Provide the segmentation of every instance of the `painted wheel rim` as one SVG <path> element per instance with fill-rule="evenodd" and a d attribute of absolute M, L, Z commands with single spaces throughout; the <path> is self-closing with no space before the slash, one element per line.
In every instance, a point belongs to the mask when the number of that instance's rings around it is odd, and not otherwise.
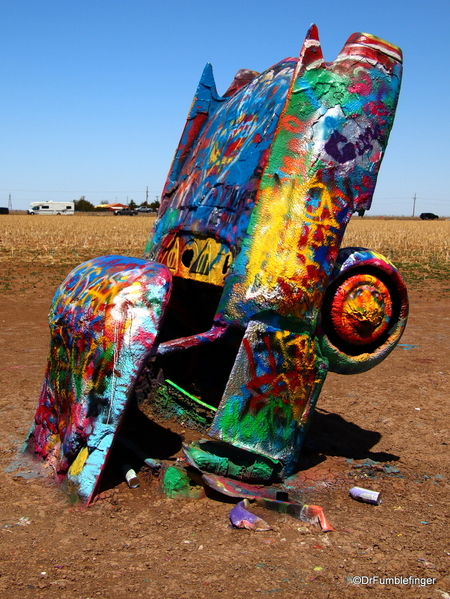
<path fill-rule="evenodd" d="M 380 279 L 368 274 L 357 274 L 346 279 L 336 290 L 331 303 L 331 320 L 336 334 L 344 341 L 356 345 L 368 345 L 374 343 L 388 330 L 393 312 L 392 298 L 388 288 Z"/>

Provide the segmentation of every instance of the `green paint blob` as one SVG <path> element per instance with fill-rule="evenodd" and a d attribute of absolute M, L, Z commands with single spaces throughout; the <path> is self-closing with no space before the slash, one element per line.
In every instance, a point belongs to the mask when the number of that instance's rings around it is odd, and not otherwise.
<path fill-rule="evenodd" d="M 170 498 L 174 498 L 178 496 L 189 496 L 190 486 L 190 479 L 185 470 L 180 468 L 171 466 L 165 471 L 162 484 L 163 492 Z"/>
<path fill-rule="evenodd" d="M 192 445 L 185 449 L 186 453 L 199 469 L 219 475 L 249 481 L 269 481 L 275 479 L 280 469 L 280 463 L 264 456 L 247 451 L 209 441 L 204 441 L 197 445 Z"/>

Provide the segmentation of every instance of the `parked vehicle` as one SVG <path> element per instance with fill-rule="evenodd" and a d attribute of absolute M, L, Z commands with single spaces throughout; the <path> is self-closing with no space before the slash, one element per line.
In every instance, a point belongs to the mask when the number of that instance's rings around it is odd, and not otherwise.
<path fill-rule="evenodd" d="M 136 208 L 136 212 L 145 213 L 152 213 L 155 211 L 151 209 L 151 208 L 143 206 Z"/>
<path fill-rule="evenodd" d="M 439 219 L 439 216 L 433 213 L 421 213 L 420 215 L 420 219 L 425 220 L 432 220 Z"/>
<path fill-rule="evenodd" d="M 7 214 L 5 215 L 9 214 L 9 208 L 7 207 L 0 207 L 0 214 Z"/>
<path fill-rule="evenodd" d="M 51 201 L 49 202 L 35 202 L 31 203 L 31 209 L 26 212 L 31 215 L 41 214 L 48 215 L 74 215 L 74 201 L 62 202 L 55 202 Z"/>
<path fill-rule="evenodd" d="M 137 212 L 129 208 L 124 208 L 114 212 L 114 215 L 127 215 L 132 216 L 137 214 Z"/>

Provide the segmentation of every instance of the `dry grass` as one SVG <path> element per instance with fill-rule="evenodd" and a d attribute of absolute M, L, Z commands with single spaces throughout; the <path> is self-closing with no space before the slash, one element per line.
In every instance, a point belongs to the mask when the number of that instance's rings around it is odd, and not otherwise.
<path fill-rule="evenodd" d="M 76 263 L 101 255 L 117 254 L 141 257 L 155 217 L 147 216 L 125 217 L 76 215 L 71 217 L 14 215 L 0 216 L 0 260 L 16 260 L 22 262 L 38 261 L 45 264 Z M 353 217 L 347 229 L 343 246 L 362 246 L 376 250 L 390 259 L 408 276 L 413 279 L 433 276 L 439 278 L 448 277 L 450 270 L 450 220 L 430 221 Z"/>
<path fill-rule="evenodd" d="M 450 220 L 428 221 L 397 219 L 368 219 L 355 217 L 351 219 L 345 235 L 343 246 L 361 246 L 376 250 L 395 262 L 408 263 L 412 264 L 418 262 L 429 264 L 450 264 Z"/>
<path fill-rule="evenodd" d="M 0 217 L 0 260 L 11 259 L 27 262 L 38 260 L 47 263 L 80 261 L 107 254 L 116 254 L 141 257 L 155 218 L 151 216 L 122 217 L 113 215 L 103 216 L 87 216 L 83 215 L 65 216 L 47 216 L 9 215 Z"/>
<path fill-rule="evenodd" d="M 450 278 L 450 220 L 426 221 L 402 219 L 364 218 L 354 217 L 350 222 L 343 241 L 343 246 L 361 246 L 376 250 L 391 260 L 398 268 L 408 284 L 422 281 L 426 279 L 436 279 L 448 282 Z"/>

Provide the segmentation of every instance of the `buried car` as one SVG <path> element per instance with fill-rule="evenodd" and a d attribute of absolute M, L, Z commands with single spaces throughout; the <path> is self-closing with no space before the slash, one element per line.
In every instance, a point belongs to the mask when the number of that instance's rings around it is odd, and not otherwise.
<path fill-rule="evenodd" d="M 352 213 L 370 208 L 377 176 L 393 122 L 401 80 L 402 58 L 399 48 L 369 34 L 352 34 L 334 63 L 324 62 L 316 26 L 310 28 L 299 58 L 286 58 L 263 73 L 241 70 L 223 96 L 217 93 L 210 64 L 205 67 L 166 182 L 157 219 L 143 259 L 107 255 L 84 263 L 71 272 L 55 293 L 49 316 L 51 339 L 47 368 L 35 418 L 27 443 L 28 450 L 50 463 L 58 479 L 88 504 L 92 500 L 141 372 L 148 367 L 159 382 L 178 389 L 201 409 L 209 441 L 184 447 L 188 462 L 203 472 L 267 483 L 294 472 L 303 439 L 328 370 L 348 375 L 366 371 L 384 359 L 400 340 L 409 311 L 405 284 L 396 269 L 384 256 L 364 248 L 339 248 Z M 195 426 L 195 417 L 183 419 Z"/>

